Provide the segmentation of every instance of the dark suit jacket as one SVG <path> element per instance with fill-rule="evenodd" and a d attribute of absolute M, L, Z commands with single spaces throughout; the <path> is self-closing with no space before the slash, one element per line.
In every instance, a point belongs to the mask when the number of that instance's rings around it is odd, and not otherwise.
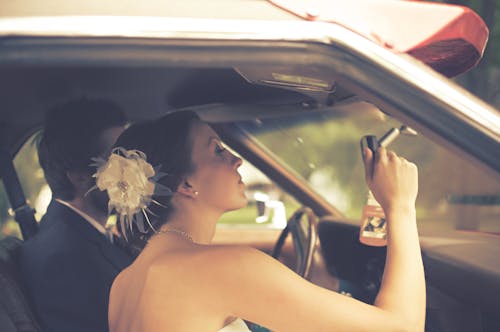
<path fill-rule="evenodd" d="M 107 315 L 109 291 L 113 281 L 117 274 L 132 262 L 132 258 L 119 248 L 111 243 L 82 217 L 69 208 L 53 200 L 49 206 L 47 212 L 40 223 L 40 230 L 33 238 L 26 241 L 22 247 L 19 258 L 21 272 L 28 295 L 40 320 L 43 331 L 52 332 L 73 332 L 108 331 Z"/>

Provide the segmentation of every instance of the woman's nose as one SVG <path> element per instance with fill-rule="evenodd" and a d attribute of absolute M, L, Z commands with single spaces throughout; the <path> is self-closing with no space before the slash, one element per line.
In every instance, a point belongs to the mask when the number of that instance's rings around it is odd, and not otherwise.
<path fill-rule="evenodd" d="M 232 164 L 233 164 L 235 169 L 239 168 L 242 164 L 242 159 L 239 157 L 231 153 L 232 160 Z"/>

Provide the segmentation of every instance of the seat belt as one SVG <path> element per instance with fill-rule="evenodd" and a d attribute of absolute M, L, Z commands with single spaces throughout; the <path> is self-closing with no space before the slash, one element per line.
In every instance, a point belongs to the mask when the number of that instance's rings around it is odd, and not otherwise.
<path fill-rule="evenodd" d="M 35 218 L 35 210 L 29 206 L 25 198 L 17 173 L 14 167 L 10 153 L 5 148 L 0 148 L 0 176 L 3 180 L 6 193 L 11 204 L 11 210 L 13 211 L 13 215 L 19 226 L 24 240 L 25 240 L 35 235 L 38 230 L 38 225 Z"/>

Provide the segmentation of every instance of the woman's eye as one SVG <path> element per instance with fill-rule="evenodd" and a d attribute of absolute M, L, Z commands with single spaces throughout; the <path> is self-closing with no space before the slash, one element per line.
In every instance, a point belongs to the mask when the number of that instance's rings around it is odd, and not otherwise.
<path fill-rule="evenodd" d="M 218 144 L 217 144 L 215 149 L 215 153 L 219 154 L 225 151 L 226 149 L 222 146 Z"/>

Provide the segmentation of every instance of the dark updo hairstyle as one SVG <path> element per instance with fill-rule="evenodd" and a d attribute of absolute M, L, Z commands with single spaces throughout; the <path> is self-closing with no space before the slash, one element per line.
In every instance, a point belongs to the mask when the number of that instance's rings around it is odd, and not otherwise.
<path fill-rule="evenodd" d="M 194 171 L 194 166 L 191 159 L 192 143 L 190 134 L 192 126 L 199 118 L 196 113 L 189 111 L 178 111 L 167 114 L 161 118 L 133 124 L 121 134 L 114 146 L 124 148 L 128 150 L 139 150 L 146 153 L 147 161 L 155 168 L 161 165 L 160 171 L 167 174 L 158 180 L 157 182 L 175 192 L 183 179 Z M 151 203 L 148 208 L 152 213 L 148 213 L 149 219 L 153 226 L 154 230 L 147 226 L 147 233 L 141 233 L 134 224 L 132 231 L 126 234 L 130 244 L 136 242 L 138 247 L 142 245 L 166 222 L 173 209 L 170 201 L 172 196 L 155 195 L 151 198 L 162 205 Z"/>

